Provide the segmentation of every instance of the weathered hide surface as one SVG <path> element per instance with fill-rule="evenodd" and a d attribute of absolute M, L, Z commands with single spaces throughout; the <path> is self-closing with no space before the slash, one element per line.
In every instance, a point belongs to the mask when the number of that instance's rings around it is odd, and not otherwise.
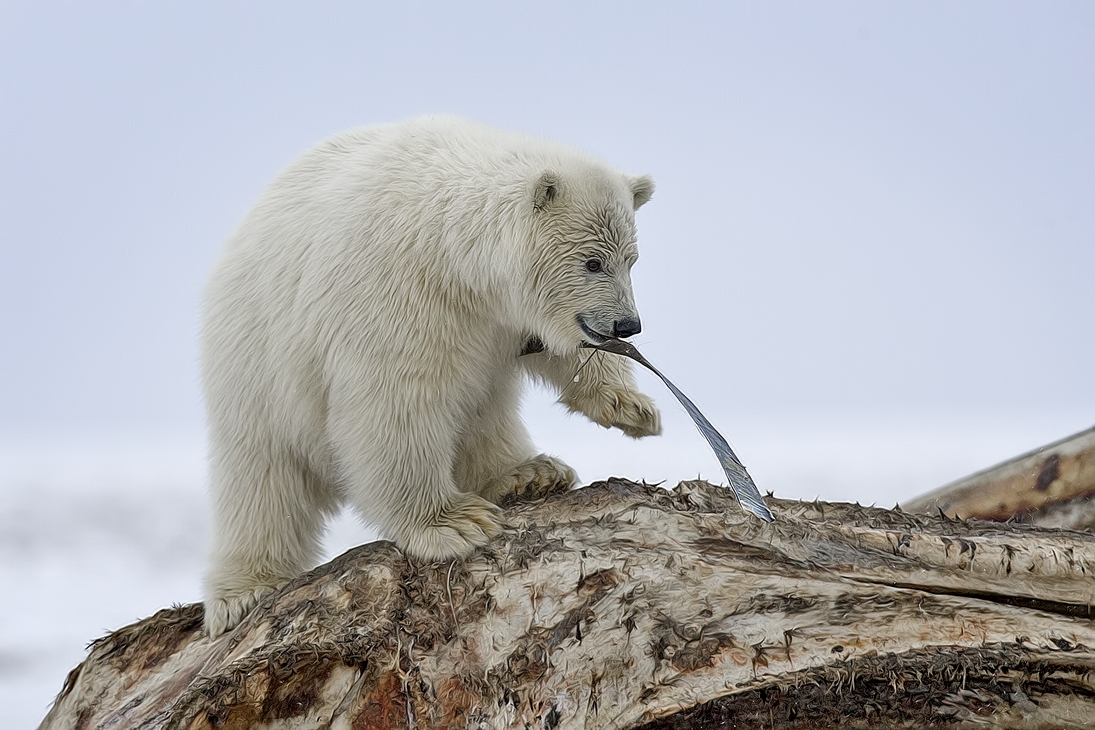
<path fill-rule="evenodd" d="M 857 506 L 768 500 L 777 521 L 768 525 L 742 512 L 728 491 L 702 482 L 685 482 L 673 491 L 613 479 L 540 503 L 514 505 L 505 512 L 509 527 L 485 549 L 463 562 L 415 563 L 386 541 L 362 546 L 305 575 L 262 604 L 234 631 L 211 643 L 201 632 L 201 606 L 176 606 L 95 642 L 87 660 L 71 674 L 42 728 L 419 728 L 952 727 L 1095 727 L 1095 535 L 1030 526 L 956 521 Z"/>
<path fill-rule="evenodd" d="M 1095 531 L 1095 427 L 946 485 L 910 501 L 902 507 L 908 511 L 934 514 L 941 512 L 950 517 L 988 519 L 1001 521 L 1017 519 L 1043 526 Z"/>

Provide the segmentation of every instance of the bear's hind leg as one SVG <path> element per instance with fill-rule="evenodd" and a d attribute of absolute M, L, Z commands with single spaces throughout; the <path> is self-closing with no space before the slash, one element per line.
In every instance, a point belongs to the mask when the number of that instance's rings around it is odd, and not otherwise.
<path fill-rule="evenodd" d="M 302 464 L 290 456 L 256 451 L 246 455 L 214 455 L 212 469 L 214 500 L 212 561 L 206 577 L 205 628 L 212 639 L 235 627 L 260 600 L 315 564 L 320 554 L 320 542 L 324 521 L 338 506 L 337 498 Z"/>

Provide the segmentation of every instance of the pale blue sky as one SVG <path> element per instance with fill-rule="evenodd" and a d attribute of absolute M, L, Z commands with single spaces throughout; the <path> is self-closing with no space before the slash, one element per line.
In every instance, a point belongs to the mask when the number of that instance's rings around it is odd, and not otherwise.
<path fill-rule="evenodd" d="M 49 439 L 87 432 L 196 433 L 202 428 L 195 341 L 200 289 L 222 242 L 270 177 L 309 145 L 343 128 L 430 112 L 450 112 L 575 144 L 630 172 L 653 174 L 659 191 L 639 216 L 641 258 L 634 281 L 645 328 L 636 343 L 716 421 L 870 419 L 981 417 L 1020 421 L 1037 414 L 1059 436 L 1095 423 L 1095 301 L 1095 5 L 1088 3 L 433 3 L 4 3 L 0 8 L 0 349 L 0 437 Z M 647 384 L 667 409 L 672 398 Z"/>

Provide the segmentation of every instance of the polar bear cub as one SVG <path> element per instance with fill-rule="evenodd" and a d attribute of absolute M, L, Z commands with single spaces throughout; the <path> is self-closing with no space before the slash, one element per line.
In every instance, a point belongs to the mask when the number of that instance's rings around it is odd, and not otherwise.
<path fill-rule="evenodd" d="M 499 530 L 498 500 L 510 494 L 531 499 L 576 484 L 576 474 L 560 460 L 537 453 L 518 413 L 524 375 L 553 385 L 568 408 L 636 438 L 660 433 L 660 415 L 650 398 L 638 392 L 627 361 L 579 347 L 640 332 L 629 272 L 638 255 L 633 212 L 651 198 L 655 186 L 648 176 L 629 176 L 571 148 L 452 117 L 425 117 L 391 125 L 361 128 L 332 137 L 307 152 L 273 181 L 229 240 L 208 284 L 204 308 L 202 366 L 209 425 L 213 530 L 211 563 L 206 577 L 205 626 L 212 637 L 233 628 L 258 600 L 316 563 L 325 521 L 345 503 L 410 554 L 432 560 L 465 556 Z"/>

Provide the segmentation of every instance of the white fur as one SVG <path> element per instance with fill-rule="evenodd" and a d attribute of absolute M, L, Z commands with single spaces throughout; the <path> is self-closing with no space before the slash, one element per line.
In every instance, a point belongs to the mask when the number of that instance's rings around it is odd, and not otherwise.
<path fill-rule="evenodd" d="M 578 348 L 586 340 L 577 317 L 596 332 L 612 333 L 613 323 L 636 314 L 629 274 L 636 251 L 633 213 L 654 191 L 650 177 L 628 177 L 573 149 L 449 117 L 428 117 L 391 125 L 357 129 L 331 138 L 307 152 L 274 180 L 230 239 L 207 288 L 202 363 L 209 420 L 214 511 L 212 558 L 206 582 L 206 628 L 214 637 L 236 625 L 256 601 L 315 563 L 325 519 L 346 503 L 412 555 L 435 560 L 467 555 L 499 529 L 496 501 L 510 493 L 531 498 L 574 485 L 577 475 L 563 463 L 537 453 L 518 415 L 523 372 L 557 387 L 566 406 L 635 437 L 660 433 L 659 415 L 651 400 L 636 390 L 628 362 Z M 533 336 L 545 343 L 545 353 L 518 357 Z M 595 256 L 604 270 L 591 274 L 585 263 Z"/>

